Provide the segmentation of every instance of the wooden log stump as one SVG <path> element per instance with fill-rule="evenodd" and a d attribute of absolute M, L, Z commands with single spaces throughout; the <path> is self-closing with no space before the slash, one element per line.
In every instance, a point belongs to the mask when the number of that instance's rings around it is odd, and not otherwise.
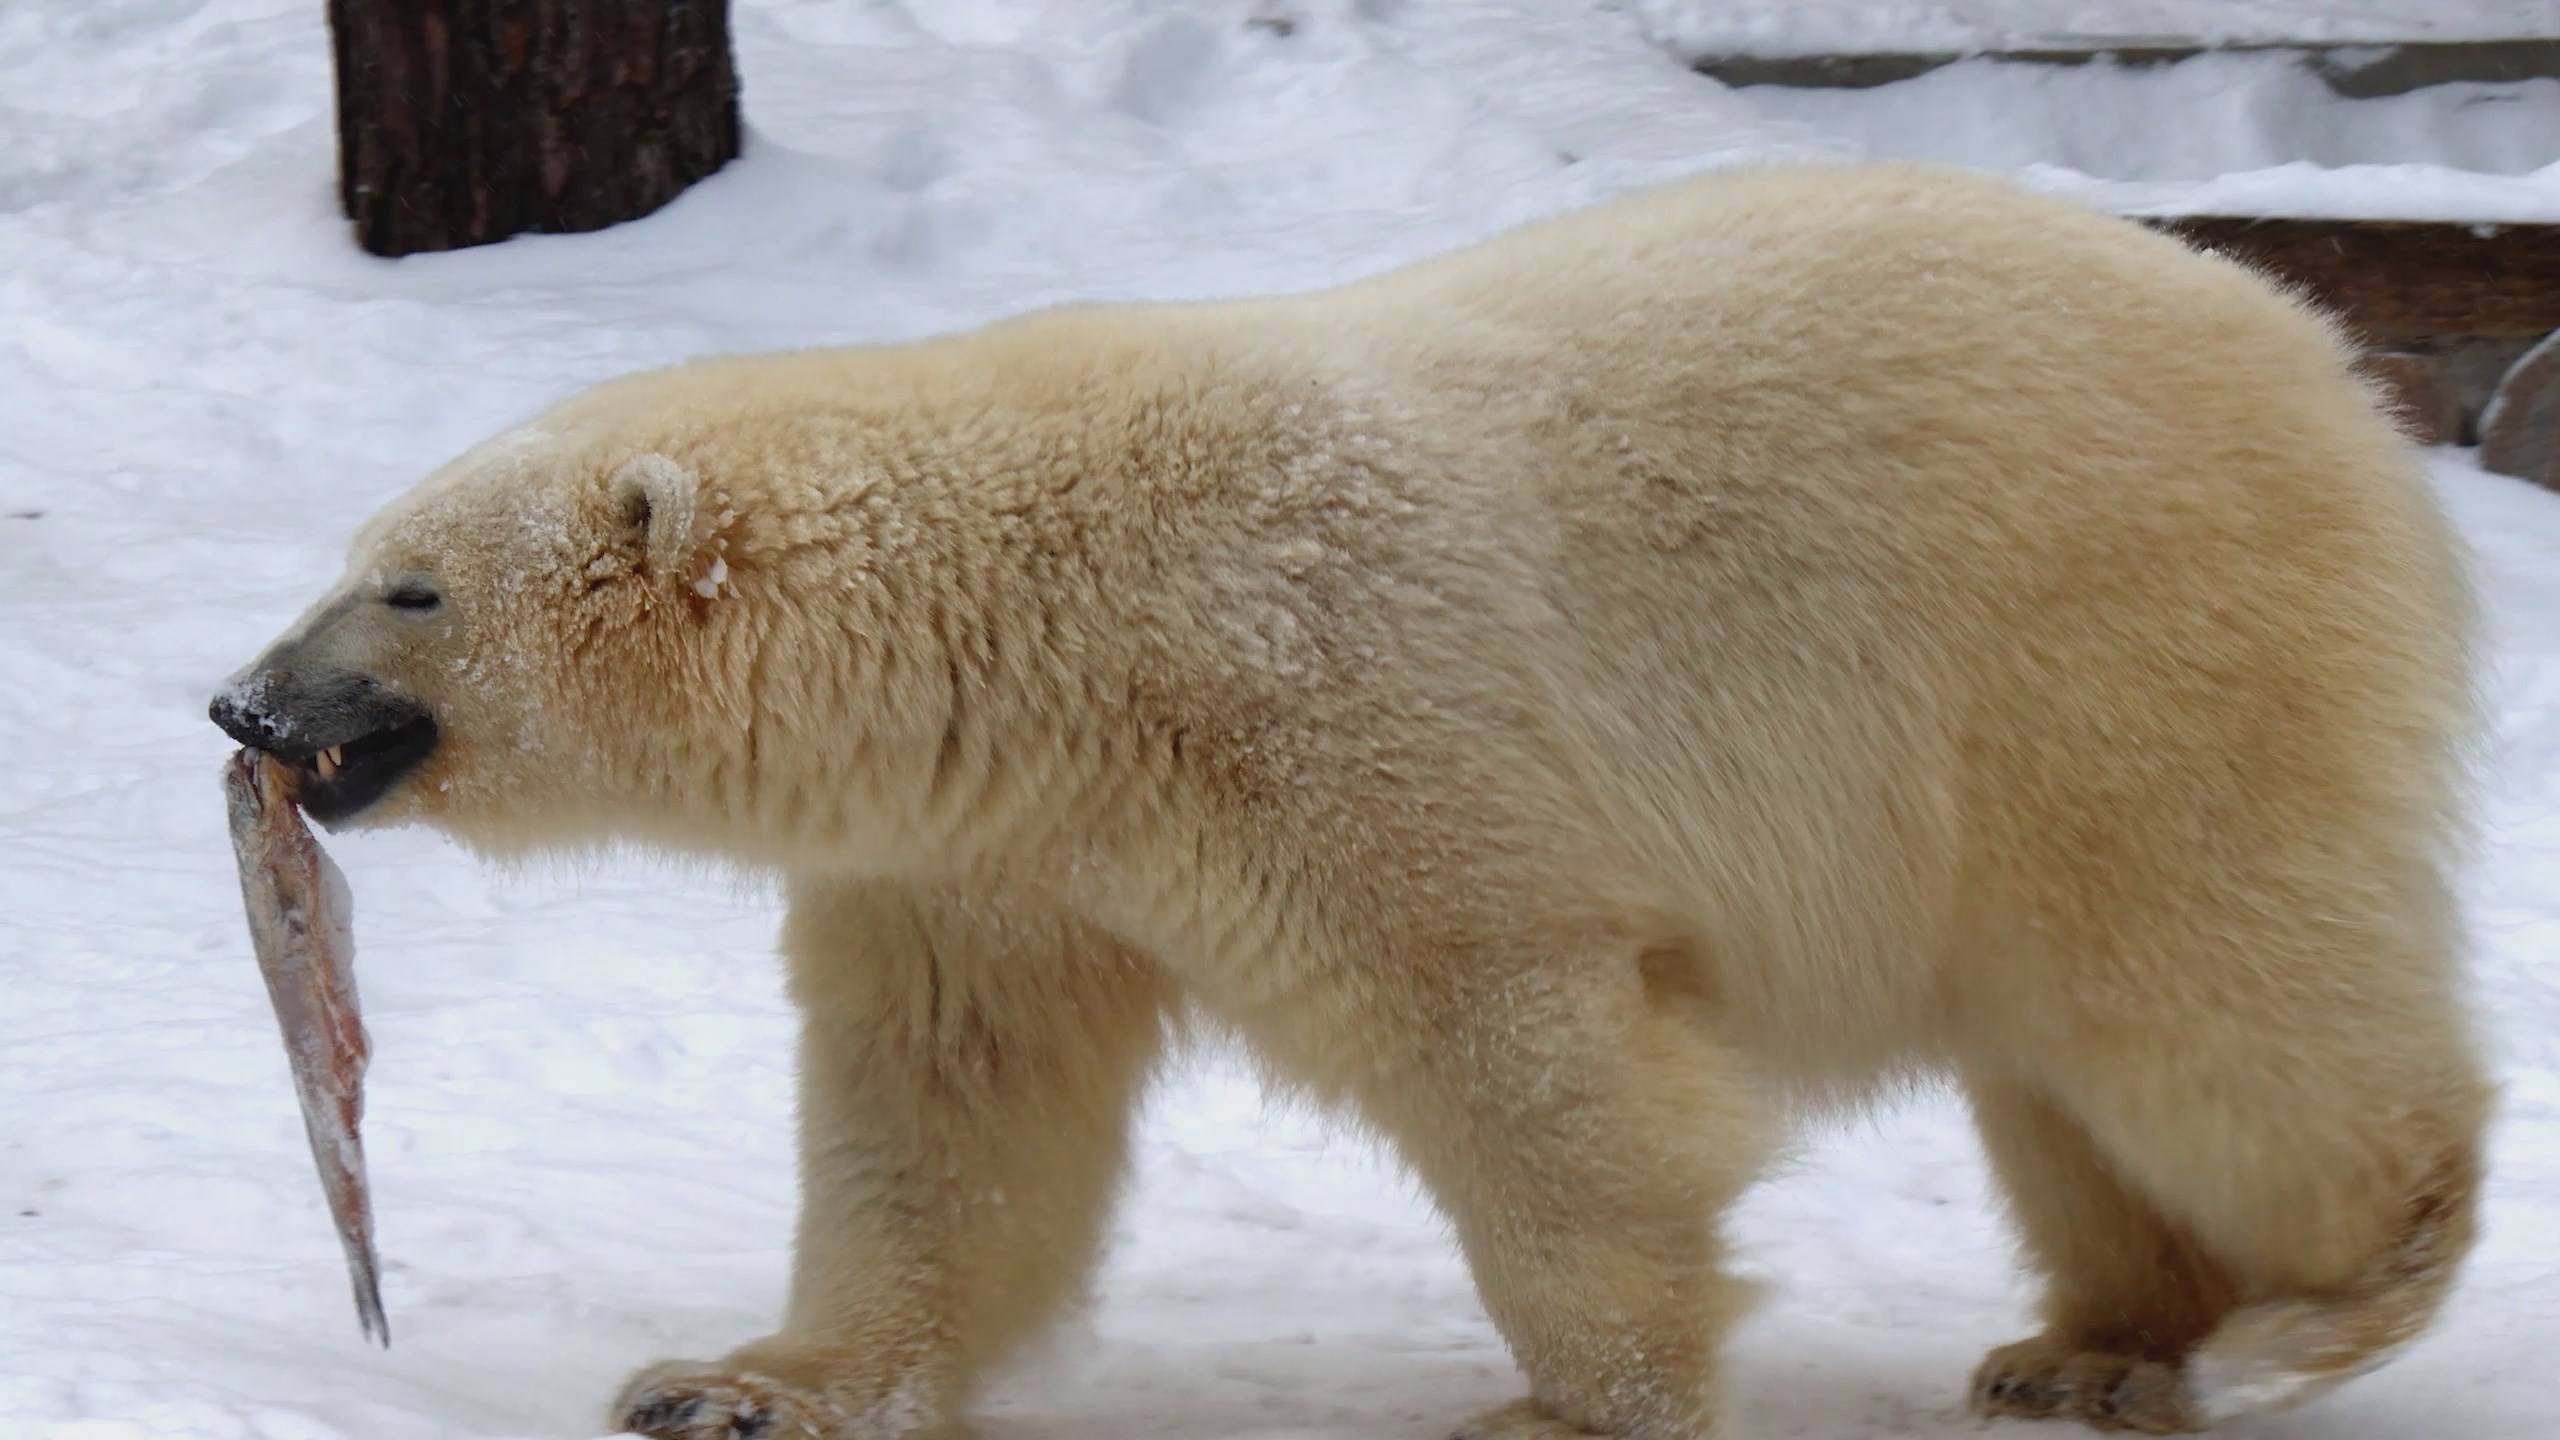
<path fill-rule="evenodd" d="M 342 204 L 364 249 L 388 256 L 485 244 L 519 233 L 591 231 L 648 214 L 739 153 L 738 82 L 729 42 L 727 0 L 330 0 L 328 11 L 335 59 Z"/>

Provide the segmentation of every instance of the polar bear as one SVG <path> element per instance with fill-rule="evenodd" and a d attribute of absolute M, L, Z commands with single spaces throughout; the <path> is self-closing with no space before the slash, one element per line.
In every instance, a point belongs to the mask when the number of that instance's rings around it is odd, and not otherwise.
<path fill-rule="evenodd" d="M 1927 1073 L 1962 1084 L 2044 1294 L 2040 1334 L 1990 1354 L 1972 1383 L 1981 1410 L 2167 1433 L 2306 1398 L 2381 1361 L 2429 1323 L 2471 1242 L 2488 1086 L 2466 1005 L 2454 898 L 2474 704 L 2466 565 L 2412 458 L 2327 323 L 2247 272 L 2134 226 L 1987 179 L 1912 167 L 1729 171 L 1606 204 L 1326 293 L 1234 303 L 1069 307 L 918 344 L 710 360 L 606 383 L 457 459 L 362 529 L 344 579 L 213 704 L 223 728 L 299 766 L 304 806 L 328 825 L 425 822 L 493 855 L 636 842 L 776 872 L 790 897 L 781 947 L 803 1017 L 802 1198 L 794 1278 L 780 1330 L 719 1360 L 652 1365 L 613 1404 L 613 1422 L 655 1437 L 890 1437 L 954 1424 L 978 1378 L 1078 1293 L 1124 1163 L 1131 1109 L 1183 1016 L 1202 1014 L 1389 1141 L 1442 1207 L 1530 1393 L 1462 1430 L 1472 1437 L 1703 1437 L 1714 1427 L 1718 1342 L 1746 1297 L 1721 1266 L 1716 1221 L 1797 1116 Z"/>

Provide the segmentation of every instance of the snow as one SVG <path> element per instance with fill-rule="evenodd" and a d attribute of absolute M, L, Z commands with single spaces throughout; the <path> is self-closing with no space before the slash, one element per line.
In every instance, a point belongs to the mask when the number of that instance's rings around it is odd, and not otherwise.
<path fill-rule="evenodd" d="M 2516 222 L 2560 219 L 2560 79 L 2442 85 L 2394 96 L 2342 99 L 2311 71 L 2250 54 L 2213 54 L 2143 69 L 2103 63 L 2069 67 L 1965 60 L 1896 84 L 1853 90 L 1754 86 L 1743 92 L 1763 121 L 1796 123 L 1832 138 L 1845 154 L 1998 167 L 2026 173 L 2039 184 L 2121 212 L 2363 216 Z"/>
<path fill-rule="evenodd" d="M 2219 53 L 2161 66 L 2046 66 L 1964 60 L 1906 81 L 1860 90 L 1752 86 L 1745 97 L 1763 122 L 1803 126 L 1849 154 L 2011 168 L 2040 186 L 2127 214 L 2234 214 L 2520 223 L 2560 221 L 2560 79 L 2443 85 L 2395 96 L 2342 99 L 2310 70 L 2262 55 Z M 2560 37 L 2560 3 L 2533 0 L 2092 0 L 1634 0 L 1644 33 L 1682 57 L 2166 45 L 2200 41 L 2366 43 Z"/>
<path fill-rule="evenodd" d="M 729 574 L 724 558 L 715 558 L 707 576 L 693 582 L 693 589 L 704 598 L 717 598 Z"/>
<path fill-rule="evenodd" d="M 2329 167 L 2289 162 L 2261 169 L 2220 175 L 2192 184 L 2107 181 L 2046 164 L 2025 167 L 2020 173 L 2027 182 L 2054 193 L 2076 196 L 2093 205 L 2127 215 L 2220 215 L 2442 221 L 2492 228 L 2506 224 L 2560 223 L 2560 162 L 2509 180 L 2436 164 L 2371 164 Z"/>
<path fill-rule="evenodd" d="M 771 955 L 774 897 L 754 883 L 634 863 L 493 873 L 423 834 L 332 840 L 364 903 L 363 987 L 374 1048 L 366 1134 L 396 1349 L 363 1345 L 246 934 L 211 768 L 204 700 L 335 577 L 354 526 L 425 470 L 585 382 L 697 353 L 911 337 L 1070 297 L 1235 294 L 1321 285 L 1436 251 L 1524 218 L 1730 159 L 1858 151 L 1855 121 L 1798 117 L 1685 72 L 1632 12 L 1592 0 L 1217 0 L 1176 8 L 1129 0 L 768 0 L 737 13 L 751 153 L 642 224 L 388 264 L 353 251 L 335 207 L 324 8 L 306 0 L 19 0 L 0 21 L 0 723 L 19 759 L 0 776 L 0 910 L 11 916 L 0 1095 L 0 1438 L 582 1437 L 625 1372 L 659 1356 L 711 1354 L 769 1328 L 780 1307 L 792 1213 L 791 1030 Z M 1306 1113 L 1267 1105 L 1228 1056 L 1203 1054 L 1159 1089 L 1095 1305 L 1002 1381 L 981 1412 L 994 1436 L 1428 1436 L 1517 1386 L 1439 1222 L 1372 1149 Z M 2495 635 L 2499 733 L 2472 896 L 2482 990 L 2507 1068 L 2486 1238 L 2444 1327 L 2346 1395 L 2247 1432 L 2262 1437 L 2547 1437 L 2555 1407 L 2542 1380 L 2560 1303 L 2560 501 L 2441 453 L 2432 472 L 2480 553 Z M 1740 1257 L 1772 1290 L 1731 1346 L 1733 1435 L 1944 1440 L 1992 1432 L 1959 1414 L 1960 1383 L 1979 1353 L 2027 1325 L 1976 1147 L 1942 1095 L 1818 1138 L 1736 1217 Z M 2096 134 L 2072 175 L 2175 187 L 2237 182 L 2134 168 L 2142 152 Z M 2012 3 L 1855 8 L 1913 23 L 2093 10 Z M 2416 6 L 2438 30 L 2548 20 L 2548 5 Z M 2317 169 L 2318 183 L 2381 203 L 2406 176 L 2383 168 Z M 1746 22 L 1798 13 L 1773 1 L 1687 7 Z M 2464 175 L 2432 141 L 2394 162 Z M 2247 7 L 2371 18 L 2384 6 Z M 2547 168 L 2477 183 L 2550 190 Z M 2130 87 L 2075 104 L 2148 106 Z"/>

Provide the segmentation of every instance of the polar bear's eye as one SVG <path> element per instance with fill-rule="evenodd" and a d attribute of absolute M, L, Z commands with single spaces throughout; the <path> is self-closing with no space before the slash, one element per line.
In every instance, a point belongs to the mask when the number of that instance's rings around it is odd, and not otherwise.
<path fill-rule="evenodd" d="M 420 612 L 433 610 L 441 606 L 441 598 L 435 591 L 421 584 L 412 583 L 402 585 L 385 596 L 385 603 L 394 608 Z"/>

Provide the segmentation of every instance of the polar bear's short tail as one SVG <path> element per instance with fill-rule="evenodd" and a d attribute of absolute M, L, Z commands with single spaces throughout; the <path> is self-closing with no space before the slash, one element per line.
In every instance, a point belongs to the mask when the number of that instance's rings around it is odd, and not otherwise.
<path fill-rule="evenodd" d="M 2427 1177 L 2392 1242 L 2354 1281 L 2332 1293 L 2248 1306 L 2231 1314 L 2187 1360 L 2187 1386 L 2196 1417 L 2206 1425 L 2296 1405 L 2382 1365 L 2428 1326 L 2448 1293 L 2473 1236 L 2480 1175 L 2476 1156 L 2451 1157 Z"/>

